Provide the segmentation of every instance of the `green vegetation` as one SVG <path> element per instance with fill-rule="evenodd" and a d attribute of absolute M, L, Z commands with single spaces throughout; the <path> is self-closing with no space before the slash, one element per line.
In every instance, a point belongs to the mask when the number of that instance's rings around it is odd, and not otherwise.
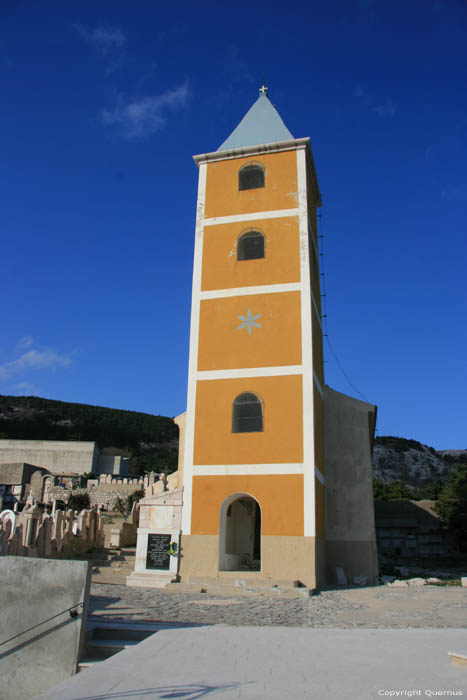
<path fill-rule="evenodd" d="M 389 501 L 394 500 L 410 500 L 414 498 L 414 493 L 402 480 L 395 480 L 388 483 L 384 483 L 373 477 L 373 485 L 374 499 L 377 500 Z"/>
<path fill-rule="evenodd" d="M 177 467 L 178 441 L 178 428 L 171 418 L 130 411 L 30 397 L 0 396 L 0 433 L 4 438 L 17 439 L 95 441 L 100 449 L 109 454 L 122 454 L 131 458 L 130 464 L 133 472 L 138 475 L 148 471 L 162 471 L 173 472 Z"/>
<path fill-rule="evenodd" d="M 76 511 L 80 511 L 84 509 L 88 509 L 90 506 L 90 499 L 87 493 L 81 494 L 72 494 L 68 499 L 67 503 L 67 507 L 71 509 Z"/>
<path fill-rule="evenodd" d="M 458 539 L 461 551 L 467 551 L 467 464 L 463 463 L 459 463 L 452 466 L 444 483 L 435 507 L 437 513 L 448 529 L 455 533 Z"/>

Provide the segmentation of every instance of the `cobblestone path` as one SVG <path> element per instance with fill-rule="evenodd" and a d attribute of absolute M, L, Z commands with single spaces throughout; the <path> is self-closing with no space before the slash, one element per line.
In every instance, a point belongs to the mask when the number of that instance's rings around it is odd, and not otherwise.
<path fill-rule="evenodd" d="M 217 595 L 169 592 L 159 589 L 133 588 L 118 585 L 92 584 L 89 613 L 103 620 L 158 621 L 183 623 L 243 625 L 279 625 L 292 627 L 365 628 L 450 627 L 467 627 L 467 588 L 425 586 L 417 589 L 396 589 L 380 586 L 352 589 L 324 591 L 310 598 L 291 599 L 259 596 L 231 597 Z"/>

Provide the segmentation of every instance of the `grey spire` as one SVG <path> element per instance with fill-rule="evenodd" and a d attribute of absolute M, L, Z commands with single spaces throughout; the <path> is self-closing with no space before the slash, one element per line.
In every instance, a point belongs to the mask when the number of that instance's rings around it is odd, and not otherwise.
<path fill-rule="evenodd" d="M 260 90 L 260 95 L 256 101 L 235 129 L 221 146 L 216 150 L 223 151 L 252 146 L 291 140 L 294 138 L 285 125 L 275 108 L 270 101 L 267 95 L 268 89 L 263 85 Z"/>

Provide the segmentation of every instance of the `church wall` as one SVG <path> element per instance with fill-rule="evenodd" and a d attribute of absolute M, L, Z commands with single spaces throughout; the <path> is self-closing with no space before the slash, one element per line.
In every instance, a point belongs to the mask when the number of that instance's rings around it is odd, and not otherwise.
<path fill-rule="evenodd" d="M 286 474 L 244 475 L 194 476 L 193 481 L 192 534 L 205 535 L 219 534 L 221 505 L 228 496 L 237 493 L 245 493 L 253 497 L 259 504 L 261 511 L 261 535 L 288 535 L 298 536 L 303 535 L 303 474 Z"/>
<path fill-rule="evenodd" d="M 314 309 L 313 310 L 312 323 L 313 345 L 313 366 L 317 377 L 322 388 L 324 384 L 323 357 L 322 336 L 322 330 Z"/>
<path fill-rule="evenodd" d="M 378 574 L 372 479 L 370 422 L 369 415 L 373 416 L 376 410 L 375 406 L 337 392 L 325 386 L 324 403 L 325 454 L 326 470 L 325 509 L 327 562 L 328 574 L 331 580 L 335 575 L 335 566 L 342 566 L 348 578 L 359 575 L 366 575 L 372 581 Z"/>
<path fill-rule="evenodd" d="M 321 395 L 315 385 L 313 394 L 314 410 L 314 434 L 315 456 L 315 464 L 323 475 L 325 474 L 324 453 L 323 428 L 323 401 Z"/>
<path fill-rule="evenodd" d="M 303 462 L 303 436 L 302 377 L 298 375 L 255 377 L 197 381 L 194 447 L 194 465 L 299 463 Z M 262 399 L 264 407 L 264 428 L 263 432 L 247 433 L 232 433 L 232 404 L 235 398 L 243 392 L 254 392 Z"/>
<path fill-rule="evenodd" d="M 232 289 L 250 286 L 300 282 L 300 266 L 298 222 L 296 217 L 280 217 L 268 219 L 256 219 L 252 222 L 225 223 L 220 225 L 205 226 L 203 240 L 202 290 Z M 261 231 L 265 237 L 265 258 L 245 261 L 237 261 L 237 242 L 240 235 L 252 229 Z"/>
<path fill-rule="evenodd" d="M 263 367 L 294 365 L 300 365 L 302 360 L 301 343 L 301 318 L 300 291 L 291 292 L 242 296 L 224 297 L 201 301 L 198 355 L 198 371 L 255 367 Z M 257 316 L 256 321 L 262 328 L 252 327 L 249 334 L 246 327 L 239 329 L 242 321 L 241 317 L 246 318 L 249 309 L 253 317 Z"/>
<path fill-rule="evenodd" d="M 316 531 L 316 536 L 322 540 L 325 538 L 325 489 L 323 484 L 315 477 L 315 509 Z"/>
<path fill-rule="evenodd" d="M 296 155 L 295 150 L 281 152 L 261 154 L 250 157 L 230 159 L 208 163 L 207 174 L 205 214 L 205 218 L 219 217 L 265 211 L 297 208 L 297 182 Z M 255 163 L 262 164 L 265 168 L 265 187 L 261 189 L 238 191 L 238 170 L 248 163 Z"/>

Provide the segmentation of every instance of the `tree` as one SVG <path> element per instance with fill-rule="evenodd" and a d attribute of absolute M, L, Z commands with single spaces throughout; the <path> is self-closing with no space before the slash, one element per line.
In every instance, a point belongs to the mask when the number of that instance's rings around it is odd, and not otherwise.
<path fill-rule="evenodd" d="M 417 500 L 429 500 L 436 501 L 438 498 L 444 484 L 440 481 L 436 482 L 430 482 L 425 484 L 421 486 L 416 489 L 414 499 Z"/>
<path fill-rule="evenodd" d="M 88 509 L 90 506 L 90 499 L 88 493 L 83 493 L 79 494 L 73 494 L 69 496 L 67 503 L 68 508 L 76 511 L 80 511 L 84 509 Z"/>
<path fill-rule="evenodd" d="M 387 501 L 394 500 L 409 500 L 413 498 L 413 492 L 402 480 L 395 480 L 386 484 L 373 477 L 373 483 L 374 499 Z"/>
<path fill-rule="evenodd" d="M 457 463 L 452 466 L 446 479 L 435 507 L 437 513 L 447 528 L 451 530 L 457 537 L 462 551 L 467 551 L 467 464 L 463 463 Z"/>

